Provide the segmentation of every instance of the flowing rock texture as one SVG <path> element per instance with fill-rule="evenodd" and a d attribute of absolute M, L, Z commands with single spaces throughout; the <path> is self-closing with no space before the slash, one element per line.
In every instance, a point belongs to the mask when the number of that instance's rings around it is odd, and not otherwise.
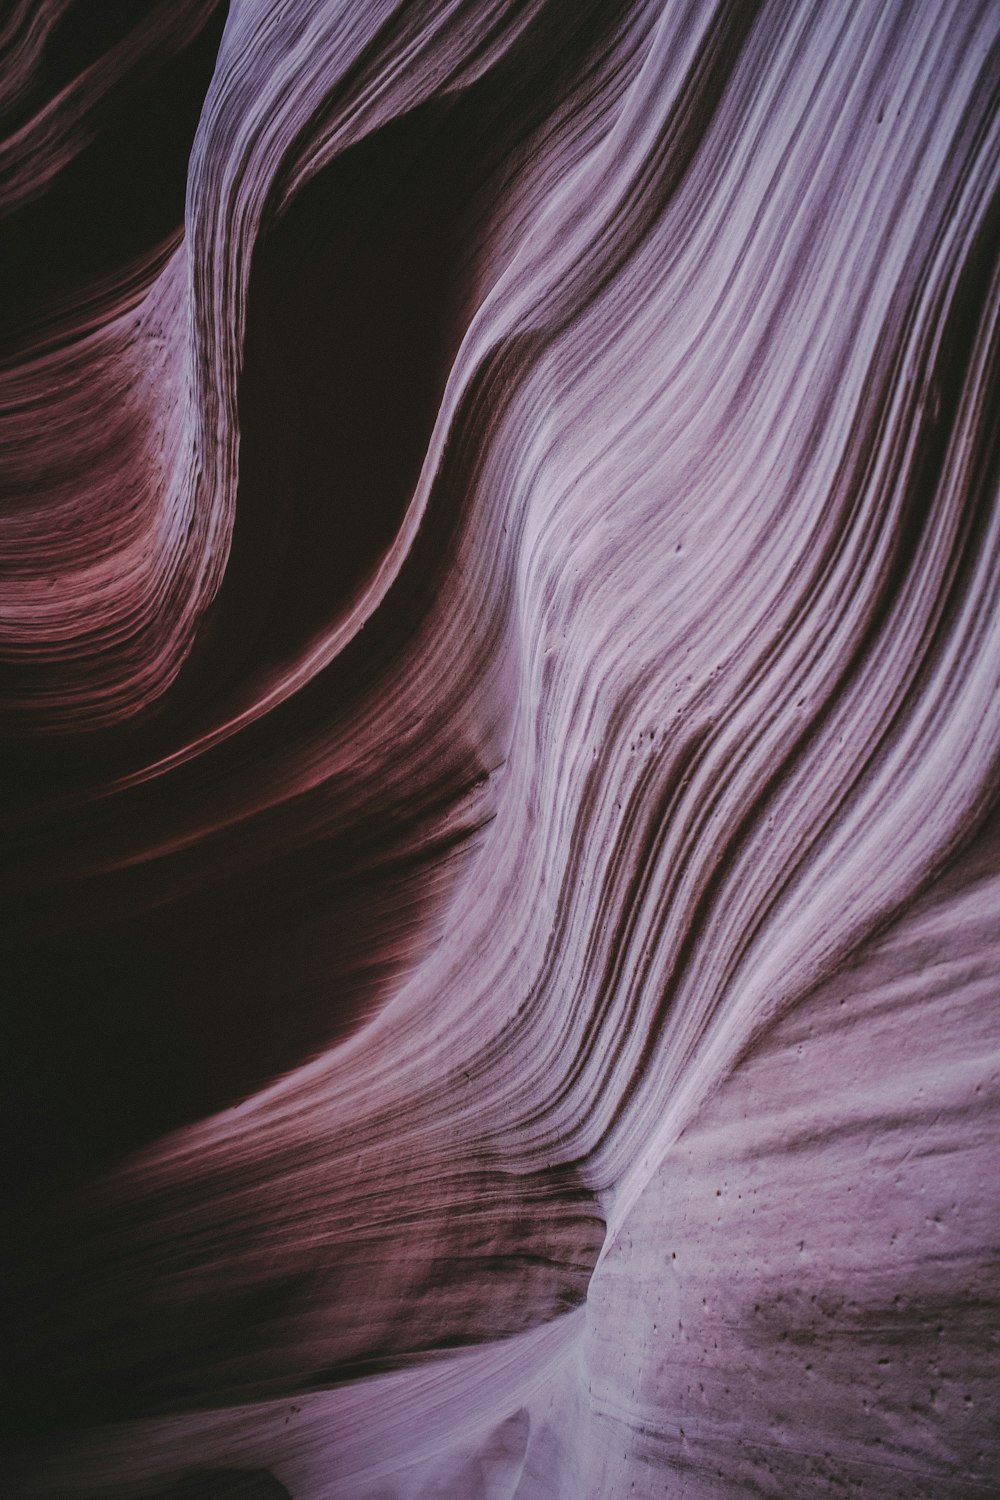
<path fill-rule="evenodd" d="M 954 1500 L 1000 1492 L 1000 817 L 999 381 L 1000 6 L 985 0 L 231 0 L 14 0 L 0 19 L 0 641 L 4 1166 L 3 1495 L 71 1500 L 422 1500 L 870 1496 Z"/>

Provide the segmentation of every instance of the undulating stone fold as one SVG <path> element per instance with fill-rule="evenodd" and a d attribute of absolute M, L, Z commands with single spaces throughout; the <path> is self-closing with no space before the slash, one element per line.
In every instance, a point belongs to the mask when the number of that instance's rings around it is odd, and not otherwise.
<path fill-rule="evenodd" d="M 971 1500 L 1000 1488 L 999 1178 L 1000 342 L 1000 12 L 993 0 L 654 0 L 15 0 L 0 21 L 0 972 L 4 977 L 3 1492 L 14 1497 L 575 1500 L 873 1495 L 882 1500 Z"/>

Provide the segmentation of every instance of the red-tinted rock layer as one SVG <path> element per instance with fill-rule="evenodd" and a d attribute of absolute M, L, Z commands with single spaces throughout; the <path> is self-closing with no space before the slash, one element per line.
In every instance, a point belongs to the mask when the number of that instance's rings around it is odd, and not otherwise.
<path fill-rule="evenodd" d="M 998 1334 L 1000 526 L 997 435 L 1000 12 L 992 2 L 422 0 L 16 1 L 0 24 L 0 472 L 0 647 L 5 1139 L 3 1492 L 23 1497 L 578 1500 L 842 1495 L 963 1500 L 1000 1486 Z"/>

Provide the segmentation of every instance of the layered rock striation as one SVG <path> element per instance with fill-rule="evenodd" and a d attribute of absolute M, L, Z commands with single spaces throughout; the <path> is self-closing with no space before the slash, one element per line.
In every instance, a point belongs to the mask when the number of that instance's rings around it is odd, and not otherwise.
<path fill-rule="evenodd" d="M 989 0 L 844 5 L 835 0 L 577 0 L 188 0 L 139 6 L 19 0 L 0 24 L 0 186 L 6 295 L 0 313 L 0 597 L 5 1158 L 4 1492 L 26 1497 L 291 1496 L 298 1500 L 877 1495 L 965 1500 L 1000 1485 L 996 1431 L 1000 650 L 997 408 L 1000 13 Z"/>

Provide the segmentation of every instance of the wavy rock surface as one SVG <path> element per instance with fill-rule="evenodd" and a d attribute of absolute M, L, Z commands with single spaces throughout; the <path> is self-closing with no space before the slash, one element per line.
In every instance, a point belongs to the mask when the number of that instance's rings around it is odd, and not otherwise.
<path fill-rule="evenodd" d="M 1000 866 L 996 817 L 1000 658 L 997 407 L 1000 12 L 987 0 L 608 3 L 604 0 L 242 0 L 128 5 L 18 0 L 0 25 L 0 212 L 5 216 L 0 403 L 5 1043 L 4 1492 L 24 1497 L 291 1496 L 296 1500 L 873 1495 L 955 1500 L 996 1491 Z"/>

